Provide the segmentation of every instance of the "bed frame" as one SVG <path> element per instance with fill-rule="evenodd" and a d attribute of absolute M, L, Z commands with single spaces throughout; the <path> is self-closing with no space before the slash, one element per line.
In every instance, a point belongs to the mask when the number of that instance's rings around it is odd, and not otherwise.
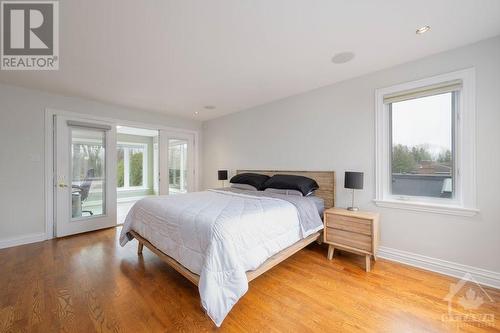
<path fill-rule="evenodd" d="M 316 195 L 322 198 L 325 202 L 325 208 L 335 207 L 335 191 L 336 187 L 334 171 L 283 171 L 261 170 L 237 170 L 237 174 L 247 172 L 259 173 L 271 176 L 275 174 L 287 174 L 305 176 L 316 180 L 320 188 L 316 191 Z M 317 232 L 297 242 L 272 256 L 254 271 L 248 271 L 246 274 L 249 282 L 256 278 L 278 264 L 313 242 L 320 239 L 321 232 Z M 150 250 L 157 255 L 166 263 L 194 284 L 198 285 L 200 276 L 190 271 L 177 261 L 161 251 L 132 229 L 129 233 L 138 241 L 138 255 L 142 255 L 144 245 Z"/>

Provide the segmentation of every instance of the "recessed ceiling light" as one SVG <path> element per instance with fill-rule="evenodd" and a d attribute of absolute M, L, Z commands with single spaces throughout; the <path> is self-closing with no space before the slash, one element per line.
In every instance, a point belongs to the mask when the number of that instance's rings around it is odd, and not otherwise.
<path fill-rule="evenodd" d="M 341 64 L 346 63 L 354 59 L 355 55 L 353 52 L 342 52 L 335 54 L 332 58 L 332 62 L 336 64 Z"/>
<path fill-rule="evenodd" d="M 216 109 L 216 107 L 212 105 L 208 105 L 203 107 L 208 110 L 212 110 Z"/>
<path fill-rule="evenodd" d="M 429 31 L 430 30 L 430 26 L 428 25 L 420 27 L 416 30 L 416 34 L 423 34 Z"/>
<path fill-rule="evenodd" d="M 197 111 L 195 111 L 194 114 L 196 116 L 200 113 Z"/>

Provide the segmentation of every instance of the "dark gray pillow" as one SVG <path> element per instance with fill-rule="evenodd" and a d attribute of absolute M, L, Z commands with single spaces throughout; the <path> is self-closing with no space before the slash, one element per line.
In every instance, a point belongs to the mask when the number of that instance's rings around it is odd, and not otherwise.
<path fill-rule="evenodd" d="M 264 189 L 269 188 L 279 189 L 296 190 L 301 192 L 305 196 L 318 189 L 319 187 L 316 181 L 310 178 L 302 176 L 292 175 L 288 175 L 285 174 L 281 175 L 275 175 L 270 178 L 266 181 L 264 185 Z"/>
<path fill-rule="evenodd" d="M 266 175 L 251 173 L 243 173 L 236 175 L 231 178 L 230 183 L 245 184 L 250 185 L 254 187 L 258 190 L 263 190 L 264 188 L 264 184 L 270 177 Z"/>

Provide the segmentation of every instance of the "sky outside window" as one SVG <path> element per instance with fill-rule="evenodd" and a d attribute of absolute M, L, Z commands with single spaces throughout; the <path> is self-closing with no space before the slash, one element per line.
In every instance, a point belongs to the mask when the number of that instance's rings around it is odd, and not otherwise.
<path fill-rule="evenodd" d="M 426 145 L 428 150 L 434 157 L 438 154 L 447 150 L 451 151 L 452 145 L 452 92 L 448 93 L 403 101 L 392 104 L 392 141 L 394 146 L 400 144 L 409 147 L 413 147 Z"/>

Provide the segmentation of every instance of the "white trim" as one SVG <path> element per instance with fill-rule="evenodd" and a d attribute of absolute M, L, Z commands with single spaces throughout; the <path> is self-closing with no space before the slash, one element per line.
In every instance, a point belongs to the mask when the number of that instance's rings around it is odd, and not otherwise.
<path fill-rule="evenodd" d="M 436 204 L 420 202 L 410 201 L 409 202 L 392 200 L 373 200 L 376 205 L 380 207 L 387 208 L 391 208 L 425 212 L 459 216 L 471 217 L 479 213 L 479 209 L 464 208 L 459 206 L 447 205 Z"/>
<path fill-rule="evenodd" d="M 500 289 L 500 273 L 479 268 L 430 257 L 391 248 L 381 246 L 378 250 L 378 257 L 416 267 L 453 277 L 462 278 L 466 273 L 470 273 L 476 281 L 483 285 L 489 286 L 495 288 Z"/>
<path fill-rule="evenodd" d="M 123 147 L 124 157 L 123 155 L 124 169 L 123 168 L 124 176 L 124 186 L 121 188 L 129 188 L 130 186 L 130 159 L 129 148 L 127 147 Z M 119 188 L 117 185 L 117 189 Z"/>
<path fill-rule="evenodd" d="M 475 68 L 469 68 L 424 79 L 400 84 L 375 90 L 375 109 L 376 113 L 375 130 L 375 151 L 376 155 L 375 170 L 376 193 L 374 202 L 377 206 L 391 208 L 466 216 L 472 216 L 478 213 L 476 198 L 476 139 L 475 80 Z M 453 80 L 462 80 L 463 86 L 460 92 L 456 120 L 455 146 L 456 146 L 455 158 L 456 168 L 455 174 L 456 184 L 456 198 L 452 199 L 394 196 L 389 193 L 391 179 L 388 160 L 390 155 L 389 138 L 389 115 L 388 108 L 384 101 L 384 96 L 392 93 L 420 88 L 442 82 L 452 81 Z"/>
<path fill-rule="evenodd" d="M 133 142 L 129 142 L 119 141 L 117 139 L 117 146 L 119 146 L 131 148 L 144 148 L 148 146 L 148 143 Z"/>
<path fill-rule="evenodd" d="M 54 179 L 53 167 L 54 145 L 54 114 L 49 113 L 46 109 L 45 114 L 44 142 L 45 146 L 44 151 L 44 190 L 45 212 L 45 238 L 50 239 L 54 238 L 54 202 L 53 193 L 55 184 Z"/>
<path fill-rule="evenodd" d="M 42 233 L 38 233 L 28 234 L 11 238 L 2 240 L 0 240 L 0 249 L 32 243 L 39 242 L 46 240 L 46 233 L 44 232 Z"/>
<path fill-rule="evenodd" d="M 156 138 L 157 142 L 153 142 L 152 150 L 153 154 L 153 193 L 157 194 L 158 196 L 159 192 L 159 172 L 160 168 L 159 149 L 159 133 Z"/>
<path fill-rule="evenodd" d="M 53 119 L 55 115 L 77 117 L 97 121 L 103 121 L 112 122 L 118 125 L 142 128 L 160 131 L 165 130 L 192 134 L 194 138 L 194 168 L 196 176 L 194 178 L 194 190 L 198 191 L 200 182 L 199 172 L 200 156 L 199 143 L 200 133 L 196 130 L 185 129 L 133 121 L 124 120 L 107 117 L 102 117 L 80 113 L 51 108 L 45 108 L 45 127 L 44 140 L 45 144 L 44 155 L 44 188 L 45 214 L 45 239 L 50 239 L 54 238 L 54 207 L 53 192 L 54 186 L 53 179 L 54 133 L 54 128 Z"/>

